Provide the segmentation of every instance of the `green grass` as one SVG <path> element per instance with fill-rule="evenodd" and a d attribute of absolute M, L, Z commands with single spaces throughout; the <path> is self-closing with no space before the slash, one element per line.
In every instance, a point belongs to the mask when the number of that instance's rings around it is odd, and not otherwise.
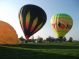
<path fill-rule="evenodd" d="M 10 58 L 15 59 L 79 59 L 79 42 L 65 42 L 61 43 L 61 42 L 56 43 L 54 42 L 55 43 L 43 44 L 45 43 L 34 44 L 30 44 L 16 45 L 0 45 L 0 58 L 3 59 L 8 59 L 6 58 L 10 59 L 8 58 L 12 59 Z"/>

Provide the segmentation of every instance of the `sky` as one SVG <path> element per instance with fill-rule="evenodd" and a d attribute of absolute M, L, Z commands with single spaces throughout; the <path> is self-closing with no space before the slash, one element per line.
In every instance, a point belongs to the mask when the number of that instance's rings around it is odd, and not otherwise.
<path fill-rule="evenodd" d="M 40 7 L 46 12 L 47 16 L 47 21 L 45 25 L 36 33 L 33 35 L 36 39 L 38 36 L 45 38 L 44 39 L 48 37 L 49 36 L 55 37 L 54 32 L 53 32 L 51 27 L 50 22 L 52 16 L 58 13 L 65 13 L 71 16 L 73 20 L 73 26 L 71 30 L 64 36 L 68 39 L 70 38 L 68 37 L 73 37 L 74 40 L 79 40 L 79 33 L 78 35 L 79 31 L 79 25 L 78 27 L 79 23 L 78 24 L 79 20 L 79 0 L 0 0 L 0 20 L 4 21 L 8 23 L 12 26 L 13 26 L 13 27 L 16 31 L 18 35 L 18 37 L 19 37 L 23 36 L 24 38 L 24 35 L 20 25 L 18 15 L 21 7 L 25 5 L 30 4 L 36 5 Z"/>

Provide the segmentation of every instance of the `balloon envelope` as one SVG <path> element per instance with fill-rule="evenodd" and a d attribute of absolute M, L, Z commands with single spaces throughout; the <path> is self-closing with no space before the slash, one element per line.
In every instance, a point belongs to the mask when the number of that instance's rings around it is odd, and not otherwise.
<path fill-rule="evenodd" d="M 35 33 L 43 27 L 43 26 L 46 22 L 47 17 L 46 14 L 43 9 L 35 5 L 34 5 L 28 4 L 30 5 L 24 5 L 21 9 L 19 13 L 19 18 L 21 26 L 26 38 L 29 39 L 29 37 Z"/>
<path fill-rule="evenodd" d="M 1 21 L 0 22 L 0 44 L 20 44 L 21 43 L 19 39 L 18 38 L 18 34 L 17 36 L 16 32 L 12 26 L 5 22 Z"/>
<path fill-rule="evenodd" d="M 52 17 L 51 21 L 51 25 L 52 29 L 55 33 L 57 37 L 64 37 L 67 32 L 71 29 L 73 24 L 73 20 L 72 20 L 71 16 L 70 16 L 66 14 L 60 13 Z"/>

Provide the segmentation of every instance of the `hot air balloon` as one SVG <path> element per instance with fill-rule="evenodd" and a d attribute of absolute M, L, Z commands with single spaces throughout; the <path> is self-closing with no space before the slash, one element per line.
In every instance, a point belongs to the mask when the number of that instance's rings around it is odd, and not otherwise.
<path fill-rule="evenodd" d="M 20 44 L 21 43 L 19 39 L 18 40 L 18 36 L 16 32 L 13 27 L 9 24 L 3 21 L 0 21 L 0 44 Z"/>
<path fill-rule="evenodd" d="M 46 23 L 47 17 L 45 11 L 41 8 L 35 5 L 27 4 L 29 5 L 24 5 L 21 9 L 19 13 L 19 18 L 22 29 L 27 40 L 28 39 L 30 39 L 28 38 L 42 28 L 45 23 Z"/>
<path fill-rule="evenodd" d="M 55 35 L 59 38 L 63 38 L 66 34 L 67 33 L 68 33 L 70 29 L 71 29 L 73 24 L 73 20 L 72 20 L 71 16 L 68 15 L 63 13 L 58 13 L 60 14 L 57 14 L 51 18 L 51 25 L 52 29 L 55 33 Z"/>

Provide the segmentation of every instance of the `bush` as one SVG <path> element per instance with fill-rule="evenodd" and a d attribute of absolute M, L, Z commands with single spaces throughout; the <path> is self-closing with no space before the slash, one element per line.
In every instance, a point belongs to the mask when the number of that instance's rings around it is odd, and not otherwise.
<path fill-rule="evenodd" d="M 42 43 L 43 42 L 43 38 L 42 37 L 38 37 L 37 40 L 38 43 Z"/>
<path fill-rule="evenodd" d="M 69 42 L 72 42 L 73 40 L 73 38 L 71 36 L 69 39 Z"/>

